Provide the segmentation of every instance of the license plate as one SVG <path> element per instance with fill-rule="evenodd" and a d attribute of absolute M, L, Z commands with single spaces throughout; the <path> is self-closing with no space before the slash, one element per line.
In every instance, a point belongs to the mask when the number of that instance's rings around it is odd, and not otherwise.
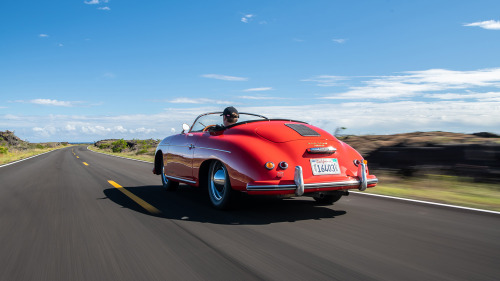
<path fill-rule="evenodd" d="M 320 158 L 318 159 L 310 159 L 310 162 L 313 175 L 325 175 L 340 174 L 340 171 L 338 161 L 336 158 Z"/>

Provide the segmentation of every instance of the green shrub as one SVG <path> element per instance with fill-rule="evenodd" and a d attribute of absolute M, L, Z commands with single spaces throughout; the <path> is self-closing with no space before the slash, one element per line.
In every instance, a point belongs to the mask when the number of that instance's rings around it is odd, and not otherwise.
<path fill-rule="evenodd" d="M 110 148 L 111 145 L 108 143 L 103 143 L 98 146 L 100 150 L 101 149 L 106 149 Z"/>
<path fill-rule="evenodd" d="M 7 154 L 8 152 L 8 147 L 0 146 L 0 154 Z"/>
<path fill-rule="evenodd" d="M 45 147 L 41 144 L 37 144 L 36 147 L 38 149 L 44 149 Z"/>
<path fill-rule="evenodd" d="M 127 142 L 123 139 L 121 139 L 111 143 L 112 147 L 112 151 L 115 152 L 122 152 L 122 150 L 127 148 Z"/>

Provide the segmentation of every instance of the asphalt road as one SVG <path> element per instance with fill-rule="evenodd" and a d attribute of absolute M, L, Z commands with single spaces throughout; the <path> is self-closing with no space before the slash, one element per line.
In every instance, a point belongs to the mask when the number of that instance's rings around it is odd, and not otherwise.
<path fill-rule="evenodd" d="M 151 173 L 152 164 L 117 158 L 92 152 L 82 146 L 65 148 L 8 166 L 0 167 L 0 280 L 265 280 L 498 280 L 500 276 L 500 216 L 496 215 L 352 194 L 331 206 L 320 206 L 308 197 L 282 200 L 244 196 L 236 209 L 228 212 L 215 210 L 210 207 L 206 191 L 182 185 L 176 192 L 167 192 L 160 186 L 160 178 Z M 141 201 L 141 206 L 129 196 Z M 109 180 L 122 188 L 114 187 Z"/>

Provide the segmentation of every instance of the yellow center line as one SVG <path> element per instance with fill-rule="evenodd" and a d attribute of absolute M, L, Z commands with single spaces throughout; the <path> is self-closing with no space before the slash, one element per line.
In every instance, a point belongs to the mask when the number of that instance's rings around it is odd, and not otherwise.
<path fill-rule="evenodd" d="M 79 156 L 76 156 L 76 158 L 79 158 Z"/>
<path fill-rule="evenodd" d="M 89 164 L 85 162 L 82 163 L 87 166 L 89 165 Z"/>
<path fill-rule="evenodd" d="M 131 199 L 149 212 L 153 214 L 161 214 L 161 211 L 160 211 L 142 199 L 135 195 L 131 192 L 124 188 L 114 181 L 108 180 L 108 184 L 109 183 L 113 186 L 119 190 Z"/>

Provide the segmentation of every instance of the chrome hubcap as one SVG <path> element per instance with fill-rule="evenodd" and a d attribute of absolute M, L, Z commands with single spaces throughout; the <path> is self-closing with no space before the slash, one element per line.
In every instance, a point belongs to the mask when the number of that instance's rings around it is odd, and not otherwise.
<path fill-rule="evenodd" d="M 226 179 L 226 171 L 224 166 L 220 164 L 218 164 L 213 168 L 213 173 L 211 179 L 210 186 L 211 192 L 215 200 L 220 201 L 223 197 L 225 191 Z"/>
<path fill-rule="evenodd" d="M 225 173 L 223 169 L 219 169 L 214 175 L 214 183 L 220 186 L 223 185 L 221 186 L 225 185 Z"/>

